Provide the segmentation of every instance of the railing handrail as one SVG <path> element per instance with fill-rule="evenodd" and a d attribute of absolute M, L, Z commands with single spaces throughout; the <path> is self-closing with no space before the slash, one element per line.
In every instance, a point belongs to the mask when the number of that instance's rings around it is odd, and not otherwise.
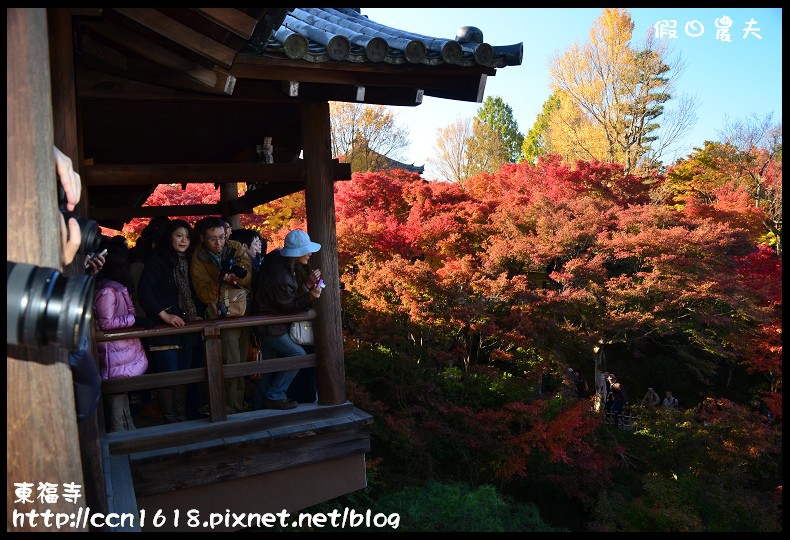
<path fill-rule="evenodd" d="M 187 322 L 184 327 L 178 328 L 163 324 L 150 329 L 144 329 L 136 326 L 106 331 L 96 330 L 95 336 L 96 342 L 104 342 L 135 338 L 144 338 L 201 332 L 206 328 L 212 327 L 223 328 L 234 328 L 267 325 L 305 320 L 312 320 L 316 318 L 316 312 L 313 308 L 307 311 L 278 315 L 258 315 L 213 319 L 209 319 Z"/>
<path fill-rule="evenodd" d="M 219 339 L 221 329 L 260 326 L 316 319 L 316 310 L 311 310 L 287 314 L 247 316 L 193 321 L 180 328 L 164 325 L 149 329 L 133 327 L 103 332 L 96 329 L 95 336 L 96 342 L 107 342 L 135 338 L 145 338 L 201 332 L 203 336 L 203 345 L 205 353 L 206 367 L 106 380 L 102 382 L 102 394 L 108 394 L 157 388 L 174 384 L 206 381 L 209 385 L 209 398 L 210 418 L 212 422 L 227 420 L 227 414 L 224 401 L 224 379 L 298 368 L 316 366 L 317 358 L 315 354 L 292 357 L 267 359 L 261 362 L 245 362 L 233 365 L 224 365 L 219 346 L 210 347 L 208 343 Z"/>

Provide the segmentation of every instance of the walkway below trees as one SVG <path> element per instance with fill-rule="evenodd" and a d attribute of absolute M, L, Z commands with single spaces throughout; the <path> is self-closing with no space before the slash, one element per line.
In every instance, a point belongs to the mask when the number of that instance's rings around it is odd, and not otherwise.
<path fill-rule="evenodd" d="M 635 424 L 636 414 L 625 412 L 620 415 L 621 417 L 619 424 L 616 427 L 624 431 L 631 431 L 631 432 L 635 430 Z M 605 414 L 605 424 L 615 426 L 615 415 L 612 413 L 607 411 Z"/>

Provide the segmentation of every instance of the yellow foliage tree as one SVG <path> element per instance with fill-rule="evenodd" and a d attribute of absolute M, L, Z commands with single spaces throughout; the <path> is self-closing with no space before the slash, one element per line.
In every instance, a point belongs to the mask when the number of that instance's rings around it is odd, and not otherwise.
<path fill-rule="evenodd" d="M 621 163 L 627 173 L 637 173 L 641 170 L 654 169 L 660 165 L 659 158 L 683 135 L 691 128 L 696 120 L 694 99 L 682 96 L 677 98 L 678 108 L 684 114 L 666 114 L 665 105 L 673 96 L 676 80 L 684 68 L 679 59 L 671 59 L 666 40 L 658 43 L 649 32 L 641 48 L 631 47 L 634 25 L 628 11 L 622 8 L 605 8 L 591 29 L 588 43 L 581 45 L 577 42 L 564 53 L 553 58 L 549 68 L 552 89 L 560 95 L 561 107 L 553 113 L 549 125 L 552 129 L 552 141 L 559 153 L 564 154 L 571 148 L 590 159 Z"/>
<path fill-rule="evenodd" d="M 438 128 L 435 149 L 436 159 L 428 159 L 428 163 L 432 165 L 443 180 L 450 182 L 461 183 L 471 175 L 468 160 L 468 152 L 469 144 L 473 137 L 472 119 L 458 117 L 454 122 L 443 128 Z"/>
<path fill-rule="evenodd" d="M 387 157 L 398 161 L 402 150 L 409 146 L 409 130 L 396 124 L 396 114 L 386 107 L 379 105 L 371 105 L 343 102 L 330 102 L 330 117 L 332 137 L 332 155 L 337 158 L 342 158 L 342 162 L 351 164 L 352 172 L 362 172 L 375 171 L 385 167 Z"/>

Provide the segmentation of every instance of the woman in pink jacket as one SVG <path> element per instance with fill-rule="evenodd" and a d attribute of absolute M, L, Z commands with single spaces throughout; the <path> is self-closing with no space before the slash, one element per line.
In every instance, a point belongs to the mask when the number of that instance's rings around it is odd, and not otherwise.
<path fill-rule="evenodd" d="M 103 331 L 108 331 L 135 326 L 135 310 L 129 289 L 133 286 L 128 264 L 129 252 L 128 247 L 119 243 L 106 242 L 102 247 L 106 247 L 108 251 L 105 257 L 105 263 L 97 275 L 94 305 L 94 319 L 98 328 Z M 149 364 L 140 338 L 128 339 L 98 343 L 98 350 L 101 376 L 102 380 L 143 375 Z M 107 395 L 109 426 L 109 431 L 121 431 L 135 429 L 129 405 L 128 393 Z"/>

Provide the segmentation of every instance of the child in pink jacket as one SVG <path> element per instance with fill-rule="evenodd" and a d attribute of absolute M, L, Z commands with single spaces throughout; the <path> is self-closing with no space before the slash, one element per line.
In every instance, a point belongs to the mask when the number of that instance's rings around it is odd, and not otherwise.
<path fill-rule="evenodd" d="M 107 242 L 104 246 L 108 249 L 104 265 L 97 275 L 94 304 L 94 319 L 98 328 L 103 331 L 108 331 L 135 326 L 135 310 L 129 289 L 133 287 L 128 262 L 128 249 L 124 244 Z M 148 361 L 141 340 L 137 338 L 98 343 L 100 371 L 102 380 L 142 375 L 146 372 Z M 135 429 L 129 405 L 128 393 L 107 395 L 109 431 L 121 431 Z"/>

